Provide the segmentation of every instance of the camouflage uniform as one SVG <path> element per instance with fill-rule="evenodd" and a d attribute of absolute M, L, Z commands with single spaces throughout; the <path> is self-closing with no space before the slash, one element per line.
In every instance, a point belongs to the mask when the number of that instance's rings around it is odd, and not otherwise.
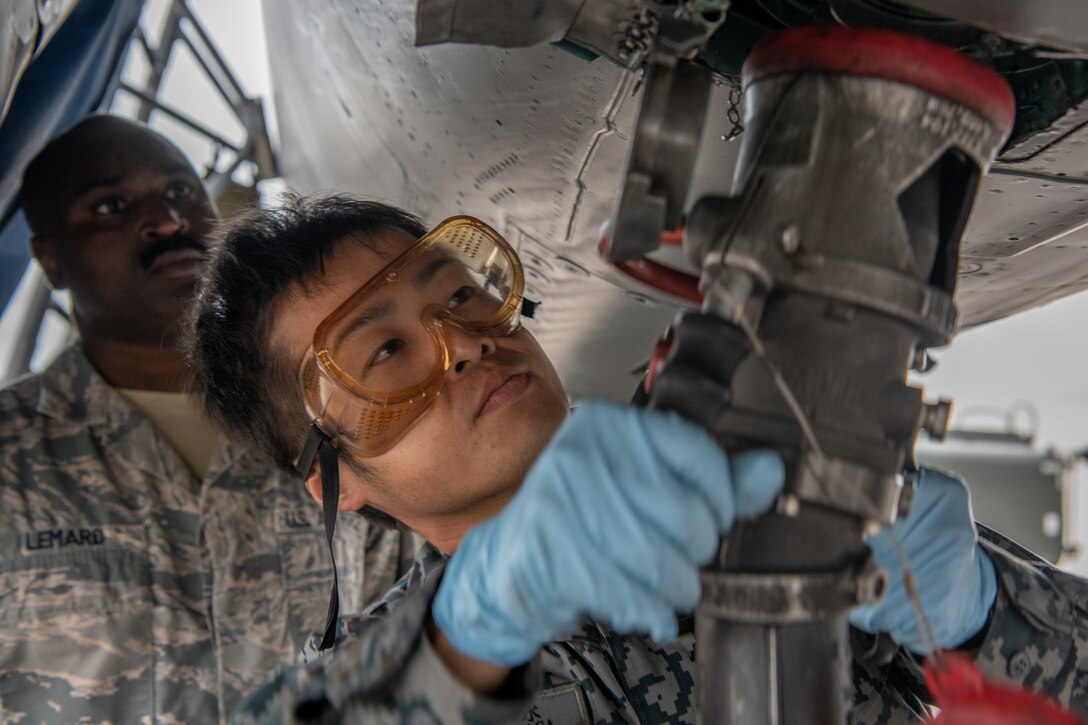
<path fill-rule="evenodd" d="M 424 546 L 411 572 L 379 603 L 362 615 L 342 619 L 336 656 L 312 659 L 307 665 L 285 670 L 243 704 L 236 717 L 240 723 L 334 722 L 400 723 L 455 723 L 518 722 L 563 725 L 574 723 L 680 723 L 693 721 L 694 637 L 689 634 L 659 647 L 642 636 L 621 636 L 600 625 L 587 623 L 573 637 L 545 645 L 533 661 L 514 673 L 510 697 L 499 701 L 475 695 L 450 677 L 422 631 L 445 560 L 433 547 Z M 994 563 L 999 582 L 997 601 L 975 662 L 988 678 L 1021 684 L 1055 698 L 1081 712 L 1088 712 L 1088 582 L 1053 568 L 992 531 L 983 530 L 983 545 Z M 854 701 L 850 721 L 859 725 L 889 725 L 918 722 L 927 713 L 927 694 L 918 664 L 902 649 L 884 667 L 853 662 Z"/>
<path fill-rule="evenodd" d="M 277 472 L 251 452 L 224 442 L 217 447 L 203 481 L 198 481 L 156 429 L 96 373 L 78 347 L 72 347 L 45 372 L 0 390 L 0 722 L 208 723 L 226 719 L 240 698 L 294 657 L 306 637 L 324 624 L 332 571 L 317 506 L 299 482 Z M 342 606 L 361 608 L 388 589 L 410 562 L 397 532 L 369 528 L 361 517 L 340 517 L 337 540 Z"/>

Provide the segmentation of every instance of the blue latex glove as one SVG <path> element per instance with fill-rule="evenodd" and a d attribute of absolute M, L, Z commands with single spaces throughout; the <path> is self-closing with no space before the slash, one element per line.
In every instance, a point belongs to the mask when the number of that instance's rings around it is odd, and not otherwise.
<path fill-rule="evenodd" d="M 992 562 L 979 545 L 971 509 L 969 492 L 962 480 L 937 471 L 922 469 L 910 514 L 892 527 L 907 556 L 924 611 L 932 626 L 940 648 L 955 648 L 975 636 L 986 623 L 997 592 L 996 576 Z M 848 619 L 855 627 L 871 633 L 887 633 L 899 644 L 919 654 L 926 654 L 925 641 L 920 633 L 915 614 L 904 585 L 901 560 L 885 530 L 868 541 L 876 563 L 888 573 L 888 588 L 882 601 L 876 605 L 863 605 L 852 611 Z"/>
<path fill-rule="evenodd" d="M 764 450 L 728 457 L 702 429 L 673 414 L 592 402 L 577 409 L 533 465 L 518 493 L 498 517 L 469 531 L 451 560 L 432 606 L 434 620 L 458 651 L 477 659 L 511 667 L 529 661 L 541 645 L 576 629 L 587 615 L 621 632 L 644 631 L 660 642 L 677 637 L 676 613 L 694 610 L 700 594 L 699 567 L 715 556 L 720 535 L 728 530 L 736 517 L 751 517 L 769 508 L 784 482 L 783 464 L 777 455 Z"/>

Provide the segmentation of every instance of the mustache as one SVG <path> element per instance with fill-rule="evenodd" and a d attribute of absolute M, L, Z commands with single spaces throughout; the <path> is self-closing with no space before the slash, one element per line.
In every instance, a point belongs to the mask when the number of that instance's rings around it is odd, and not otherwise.
<path fill-rule="evenodd" d="M 207 245 L 197 238 L 184 234 L 178 234 L 154 242 L 140 254 L 139 261 L 144 270 L 149 270 L 154 261 L 162 254 L 171 251 L 182 249 L 192 249 L 206 255 L 208 251 Z"/>

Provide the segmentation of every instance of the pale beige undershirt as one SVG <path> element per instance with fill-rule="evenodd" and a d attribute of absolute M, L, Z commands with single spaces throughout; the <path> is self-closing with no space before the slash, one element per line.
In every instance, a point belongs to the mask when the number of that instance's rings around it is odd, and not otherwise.
<path fill-rule="evenodd" d="M 198 479 L 202 479 L 207 470 L 211 457 L 219 438 L 218 430 L 201 411 L 196 397 L 189 394 L 125 389 L 118 389 L 119 393 L 146 416 L 173 447 Z"/>

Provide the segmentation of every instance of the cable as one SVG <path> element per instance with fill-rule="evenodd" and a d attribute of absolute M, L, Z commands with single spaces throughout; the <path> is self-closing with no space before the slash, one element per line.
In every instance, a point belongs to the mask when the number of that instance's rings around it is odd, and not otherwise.
<path fill-rule="evenodd" d="M 801 458 L 810 469 L 827 500 L 833 500 L 826 477 L 827 466 L 826 457 L 817 439 L 813 428 L 788 383 L 768 355 L 759 336 L 743 314 L 737 314 L 737 323 L 748 339 L 753 349 L 771 376 L 776 388 L 796 419 L 806 443 L 816 456 L 815 468 L 811 458 L 802 454 Z M 897 553 L 904 571 L 904 587 L 910 600 L 924 649 L 929 656 L 938 651 L 940 643 L 932 624 L 925 612 L 918 591 L 908 557 L 892 526 L 885 523 L 883 527 Z M 873 520 L 879 521 L 880 517 L 874 506 L 872 510 L 867 512 Z M 872 506 L 870 500 L 862 498 L 866 505 Z"/>

